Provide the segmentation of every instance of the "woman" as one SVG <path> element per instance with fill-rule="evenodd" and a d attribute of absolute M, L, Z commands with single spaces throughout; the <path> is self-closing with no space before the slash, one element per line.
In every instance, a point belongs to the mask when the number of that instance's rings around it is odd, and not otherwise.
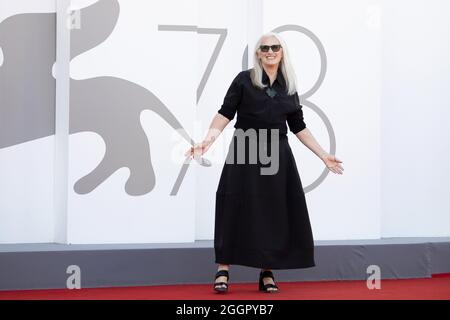
<path fill-rule="evenodd" d="M 225 293 L 228 289 L 229 265 L 234 264 L 260 268 L 259 281 L 259 290 L 266 292 L 277 292 L 280 288 L 275 284 L 272 269 L 283 269 L 306 268 L 315 266 L 313 237 L 302 185 L 297 169 L 296 163 L 288 142 L 286 121 L 290 130 L 305 145 L 322 160 L 329 170 L 338 174 L 343 174 L 342 161 L 322 149 L 304 123 L 302 110 L 296 88 L 296 77 L 290 61 L 286 44 L 278 33 L 267 33 L 260 38 L 255 47 L 254 54 L 255 67 L 241 72 L 233 80 L 224 99 L 223 104 L 214 118 L 204 141 L 189 149 L 185 156 L 198 157 L 205 153 L 237 112 L 236 130 L 222 172 L 216 194 L 215 231 L 214 238 L 215 262 L 219 264 L 214 283 L 214 291 Z M 261 147 L 277 159 L 274 173 L 263 174 L 261 169 L 267 169 L 268 165 L 262 161 L 247 163 L 251 152 L 261 155 Z M 247 133 L 251 130 L 255 134 L 241 140 L 241 149 L 237 148 L 238 132 Z M 235 155 L 241 153 L 246 163 L 236 161 Z M 255 143 L 257 150 L 250 148 L 250 143 Z"/>

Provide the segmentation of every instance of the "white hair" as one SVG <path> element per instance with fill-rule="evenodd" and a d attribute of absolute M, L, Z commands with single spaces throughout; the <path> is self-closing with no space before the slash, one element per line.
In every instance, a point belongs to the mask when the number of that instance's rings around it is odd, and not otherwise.
<path fill-rule="evenodd" d="M 262 35 L 257 42 L 255 46 L 254 53 L 254 66 L 251 70 L 250 74 L 253 85 L 261 89 L 265 88 L 267 85 L 263 84 L 262 80 L 263 72 L 263 68 L 262 63 L 258 57 L 258 51 L 263 39 L 269 37 L 273 36 L 278 40 L 282 47 L 283 55 L 280 61 L 280 68 L 286 83 L 286 90 L 288 95 L 291 95 L 297 92 L 297 88 L 296 84 L 297 80 L 295 72 L 291 62 L 288 50 L 286 43 L 279 33 L 269 32 Z"/>

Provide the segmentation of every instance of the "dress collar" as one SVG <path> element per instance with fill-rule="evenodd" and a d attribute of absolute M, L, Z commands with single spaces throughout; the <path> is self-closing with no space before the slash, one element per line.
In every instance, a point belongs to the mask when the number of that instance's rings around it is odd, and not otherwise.
<path fill-rule="evenodd" d="M 285 80 L 282 73 L 281 68 L 279 65 L 277 72 L 277 76 L 274 82 L 274 84 L 277 80 L 280 85 L 285 86 Z M 262 77 L 262 81 L 263 83 L 268 85 L 270 84 L 270 80 L 269 77 L 265 71 L 263 67 L 262 69 L 263 73 Z"/>

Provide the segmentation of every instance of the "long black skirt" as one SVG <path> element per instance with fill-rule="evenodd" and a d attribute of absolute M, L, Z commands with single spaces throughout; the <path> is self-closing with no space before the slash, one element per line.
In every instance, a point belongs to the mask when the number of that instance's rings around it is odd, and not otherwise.
<path fill-rule="evenodd" d="M 227 153 L 227 160 L 232 159 L 231 163 L 225 161 L 216 193 L 214 245 L 215 251 L 215 262 L 222 264 L 232 264 L 269 269 L 285 269 L 306 268 L 315 266 L 313 236 L 305 196 L 295 160 L 286 135 L 281 134 L 278 138 L 279 157 L 278 166 L 258 160 L 252 164 L 249 157 L 250 143 L 257 146 L 257 153 L 262 146 L 270 158 L 272 154 L 272 139 L 270 133 L 264 139 L 265 143 L 260 143 L 261 138 L 246 138 L 244 143 L 245 163 L 237 163 L 237 154 L 242 151 L 242 143 L 238 149 L 236 129 Z M 278 167 L 275 174 L 261 174 L 261 168 L 271 167 Z"/>

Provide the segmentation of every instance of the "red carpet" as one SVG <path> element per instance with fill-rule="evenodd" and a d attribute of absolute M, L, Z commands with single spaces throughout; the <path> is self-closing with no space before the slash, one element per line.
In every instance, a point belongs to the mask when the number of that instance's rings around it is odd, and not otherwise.
<path fill-rule="evenodd" d="M 331 299 L 342 300 L 351 299 L 355 300 L 392 299 L 450 300 L 450 273 L 429 278 L 414 279 L 386 280 L 381 280 L 381 289 L 368 290 L 365 281 L 331 281 L 309 282 L 278 282 L 280 292 L 276 294 L 261 293 L 257 291 L 257 283 L 230 283 L 230 291 L 226 294 L 217 294 L 212 291 L 212 285 L 199 284 L 195 285 L 176 285 L 133 287 L 98 288 L 89 288 L 77 290 L 56 289 L 46 290 L 0 291 L 0 300 L 13 299 L 100 299 L 107 300 L 111 299 L 166 300 L 207 300 L 220 299 L 247 300 L 262 299 L 305 300 L 327 300 Z"/>

